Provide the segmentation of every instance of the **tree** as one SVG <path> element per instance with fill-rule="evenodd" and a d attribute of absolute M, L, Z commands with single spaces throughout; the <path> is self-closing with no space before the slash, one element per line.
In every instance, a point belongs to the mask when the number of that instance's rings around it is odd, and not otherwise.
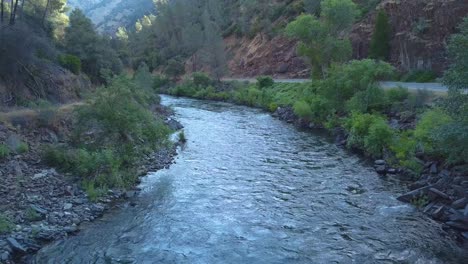
<path fill-rule="evenodd" d="M 371 41 L 369 54 L 371 58 L 385 60 L 389 59 L 390 45 L 390 27 L 387 14 L 382 9 L 377 16 L 374 33 Z"/>
<path fill-rule="evenodd" d="M 468 123 L 468 96 L 466 92 L 468 88 L 468 18 L 466 16 L 459 26 L 459 33 L 451 36 L 448 45 L 448 52 L 452 63 L 449 68 L 444 74 L 443 81 L 449 88 L 449 95 L 447 105 L 449 112 L 456 117 L 463 119 Z"/>
<path fill-rule="evenodd" d="M 320 10 L 321 0 L 304 0 L 304 9 L 307 13 L 318 16 L 320 15 Z"/>
<path fill-rule="evenodd" d="M 341 37 L 343 32 L 349 29 L 355 19 L 357 12 L 357 6 L 350 0 L 324 0 L 321 4 L 322 13 L 320 19 L 310 14 L 302 14 L 286 26 L 286 35 L 299 39 L 298 50 L 299 54 L 308 58 L 312 68 L 312 77 L 319 79 L 323 78 L 331 64 L 345 62 L 351 57 L 352 49 L 350 41 Z"/>
<path fill-rule="evenodd" d="M 11 9 L 10 12 L 10 25 L 14 25 L 15 23 L 17 9 L 19 0 L 16 0 L 13 7 L 12 5 L 10 8 Z M 13 4 L 13 0 L 12 0 L 12 4 Z"/>

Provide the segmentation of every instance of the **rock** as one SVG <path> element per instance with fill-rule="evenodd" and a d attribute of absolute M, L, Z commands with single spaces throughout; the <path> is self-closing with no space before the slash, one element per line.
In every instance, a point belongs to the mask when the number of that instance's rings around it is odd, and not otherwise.
<path fill-rule="evenodd" d="M 414 199 L 419 197 L 422 195 L 426 194 L 429 188 L 432 188 L 432 186 L 425 186 L 406 193 L 396 198 L 400 201 L 409 203 Z"/>
<path fill-rule="evenodd" d="M 65 194 L 68 196 L 74 196 L 74 190 L 72 186 L 66 186 L 65 189 Z"/>
<path fill-rule="evenodd" d="M 10 255 L 11 254 L 7 251 L 6 251 L 0 254 L 0 261 L 5 262 L 11 258 Z"/>
<path fill-rule="evenodd" d="M 32 180 L 36 180 L 44 178 L 48 176 L 48 171 L 43 171 L 40 173 L 35 174 L 32 178 Z"/>
<path fill-rule="evenodd" d="M 183 125 L 181 124 L 177 121 L 173 119 L 169 119 L 165 122 L 166 124 L 170 129 L 175 131 L 179 130 L 183 128 Z"/>
<path fill-rule="evenodd" d="M 63 207 L 64 210 L 70 210 L 73 206 L 73 204 L 69 203 L 65 203 Z"/>
<path fill-rule="evenodd" d="M 439 220 L 443 217 L 445 209 L 445 208 L 443 205 L 441 206 L 434 211 L 431 215 L 434 219 Z"/>
<path fill-rule="evenodd" d="M 41 207 L 34 205 L 32 205 L 29 207 L 37 213 L 43 216 L 44 216 L 49 212 L 45 209 L 44 209 Z"/>
<path fill-rule="evenodd" d="M 468 203 L 465 207 L 464 212 L 464 216 L 468 216 Z"/>
<path fill-rule="evenodd" d="M 429 172 L 432 174 L 436 174 L 438 173 L 437 164 L 436 162 L 435 162 L 431 164 Z"/>
<path fill-rule="evenodd" d="M 286 63 L 282 63 L 278 66 L 277 71 L 277 73 L 281 73 L 279 74 L 286 73 L 288 71 L 289 67 L 290 66 Z"/>
<path fill-rule="evenodd" d="M 389 168 L 388 170 L 387 168 L 387 173 L 392 174 L 397 174 L 397 169 L 393 168 Z"/>
<path fill-rule="evenodd" d="M 128 191 L 126 192 L 125 193 L 125 198 L 133 198 L 136 194 L 136 192 L 134 191 Z"/>
<path fill-rule="evenodd" d="M 386 164 L 385 160 L 376 160 L 374 163 L 374 165 L 378 166 L 385 165 L 386 165 Z"/>
<path fill-rule="evenodd" d="M 375 166 L 375 169 L 377 173 L 381 174 L 385 174 L 386 172 L 386 166 L 384 165 L 377 165 L 379 166 Z"/>
<path fill-rule="evenodd" d="M 464 197 L 464 198 L 459 199 L 453 202 L 451 206 L 452 208 L 459 209 L 463 209 L 468 203 L 468 198 Z"/>
<path fill-rule="evenodd" d="M 14 160 L 8 164 L 9 168 L 10 171 L 18 178 L 22 177 L 23 176 L 23 172 L 20 165 L 18 161 Z"/>
<path fill-rule="evenodd" d="M 430 198 L 435 199 L 440 198 L 444 200 L 451 200 L 449 196 L 446 194 L 435 188 L 429 188 L 429 192 L 428 193 L 430 197 Z"/>
<path fill-rule="evenodd" d="M 466 219 L 461 220 L 451 221 L 446 222 L 446 224 L 456 229 L 462 230 L 464 231 L 468 231 L 468 219 L 464 218 Z"/>
<path fill-rule="evenodd" d="M 26 248 L 18 242 L 15 238 L 11 237 L 7 238 L 7 241 L 14 251 L 21 253 L 26 253 Z"/>

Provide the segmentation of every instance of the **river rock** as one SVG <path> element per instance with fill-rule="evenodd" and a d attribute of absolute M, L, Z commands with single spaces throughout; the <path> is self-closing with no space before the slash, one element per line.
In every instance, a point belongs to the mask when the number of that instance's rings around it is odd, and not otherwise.
<path fill-rule="evenodd" d="M 376 160 L 374 163 L 375 166 L 383 166 L 381 165 L 385 166 L 386 164 L 385 160 Z"/>
<path fill-rule="evenodd" d="M 381 174 L 385 174 L 386 172 L 386 166 L 384 165 L 377 165 L 379 166 L 375 166 L 375 169 L 377 173 Z"/>
<path fill-rule="evenodd" d="M 437 163 L 435 162 L 431 164 L 429 172 L 432 174 L 437 174 L 438 172 Z"/>
<path fill-rule="evenodd" d="M 70 210 L 73 206 L 73 204 L 69 203 L 65 203 L 63 207 L 64 210 Z"/>
<path fill-rule="evenodd" d="M 445 200 L 451 200 L 449 196 L 441 191 L 435 188 L 429 188 L 428 194 L 432 201 L 439 198 Z"/>
<path fill-rule="evenodd" d="M 409 203 L 414 199 L 419 197 L 427 193 L 428 189 L 432 188 L 432 186 L 425 186 L 411 191 L 404 194 L 396 198 L 400 201 Z"/>
<path fill-rule="evenodd" d="M 183 125 L 181 124 L 177 121 L 173 119 L 169 119 L 165 122 L 166 124 L 170 129 L 175 131 L 179 130 L 183 128 Z"/>
<path fill-rule="evenodd" d="M 7 238 L 7 241 L 13 250 L 20 253 L 26 253 L 26 248 L 18 242 L 15 238 L 11 237 Z"/>
<path fill-rule="evenodd" d="M 32 205 L 29 207 L 37 213 L 41 215 L 41 216 L 45 216 L 48 212 L 47 210 L 41 207 L 34 205 Z"/>
<path fill-rule="evenodd" d="M 462 198 L 457 200 L 453 202 L 451 206 L 453 207 L 451 208 L 459 209 L 463 209 L 468 203 L 468 198 L 464 197 Z"/>

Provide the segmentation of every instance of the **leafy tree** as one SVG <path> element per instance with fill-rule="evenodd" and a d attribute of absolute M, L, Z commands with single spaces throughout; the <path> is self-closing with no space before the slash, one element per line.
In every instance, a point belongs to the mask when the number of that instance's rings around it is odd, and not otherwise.
<path fill-rule="evenodd" d="M 375 28 L 374 32 L 370 46 L 370 57 L 376 59 L 388 60 L 390 49 L 390 27 L 387 15 L 382 9 L 377 16 Z"/>
<path fill-rule="evenodd" d="M 65 48 L 69 54 L 75 55 L 81 59 L 83 71 L 89 75 L 93 79 L 97 81 L 103 81 L 101 74 L 104 70 L 108 70 L 114 73 L 119 73 L 122 69 L 122 64 L 115 50 L 112 49 L 108 38 L 99 36 L 95 30 L 91 20 L 85 16 L 81 10 L 75 9 L 70 15 L 70 24 L 65 31 L 64 42 Z"/>
<path fill-rule="evenodd" d="M 346 61 L 351 57 L 352 49 L 350 41 L 340 37 L 342 32 L 348 29 L 353 23 L 357 13 L 357 6 L 350 0 L 339 1 L 333 0 L 324 0 L 321 5 L 322 9 L 321 18 L 319 19 L 312 15 L 303 14 L 287 25 L 286 32 L 288 36 L 296 38 L 300 41 L 298 47 L 298 53 L 303 56 L 307 57 L 312 66 L 312 74 L 313 78 L 322 79 L 331 63 L 340 63 Z"/>
<path fill-rule="evenodd" d="M 304 0 L 304 9 L 307 13 L 318 16 L 320 15 L 321 7 L 320 9 L 321 1 L 322 0 Z"/>

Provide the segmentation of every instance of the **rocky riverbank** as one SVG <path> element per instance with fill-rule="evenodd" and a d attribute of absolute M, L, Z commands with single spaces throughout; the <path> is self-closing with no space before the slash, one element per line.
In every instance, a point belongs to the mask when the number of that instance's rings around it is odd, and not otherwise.
<path fill-rule="evenodd" d="M 407 192 L 397 198 L 400 201 L 413 204 L 425 213 L 441 223 L 441 228 L 445 230 L 464 246 L 468 246 L 468 175 L 465 174 L 466 168 L 460 167 L 447 167 L 438 161 L 425 160 L 422 156 L 419 161 L 424 165 L 424 169 L 421 175 L 412 176 L 408 176 L 408 172 L 401 168 L 391 166 L 391 163 L 386 160 L 374 160 L 374 167 L 376 172 L 383 176 L 392 177 L 399 179 L 407 190 Z M 318 127 L 297 117 L 294 113 L 293 107 L 283 107 L 276 110 L 273 115 L 284 121 L 291 123 L 301 128 L 314 129 Z M 347 135 L 344 130 L 334 130 L 335 143 L 340 146 L 346 146 L 347 140 Z M 408 120 L 399 120 L 395 116 L 392 120 L 396 128 L 404 129 L 412 126 Z"/>
<path fill-rule="evenodd" d="M 33 254 L 49 242 L 69 236 L 79 232 L 81 223 L 92 221 L 101 216 L 109 209 L 134 196 L 139 191 L 136 187 L 130 190 L 116 189 L 110 190 L 106 193 L 101 193 L 97 199 L 92 199 L 87 192 L 83 190 L 79 180 L 69 174 L 59 172 L 45 165 L 41 159 L 41 147 L 46 144 L 66 144 L 70 129 L 70 120 L 65 118 L 60 121 L 60 125 L 53 129 L 49 127 L 42 127 L 30 122 L 13 122 L 9 124 L 0 124 L 0 141 L 12 149 L 16 149 L 23 145 L 23 150 L 12 153 L 0 160 L 0 263 L 21 263 L 27 255 Z M 164 148 L 146 157 L 141 163 L 138 173 L 143 176 L 149 171 L 155 171 L 170 166 L 176 153 L 177 143 L 169 147 Z M 165 116 L 167 125 L 174 130 L 180 129 L 181 125 L 170 117 L 170 110 L 159 107 L 155 111 Z"/>

